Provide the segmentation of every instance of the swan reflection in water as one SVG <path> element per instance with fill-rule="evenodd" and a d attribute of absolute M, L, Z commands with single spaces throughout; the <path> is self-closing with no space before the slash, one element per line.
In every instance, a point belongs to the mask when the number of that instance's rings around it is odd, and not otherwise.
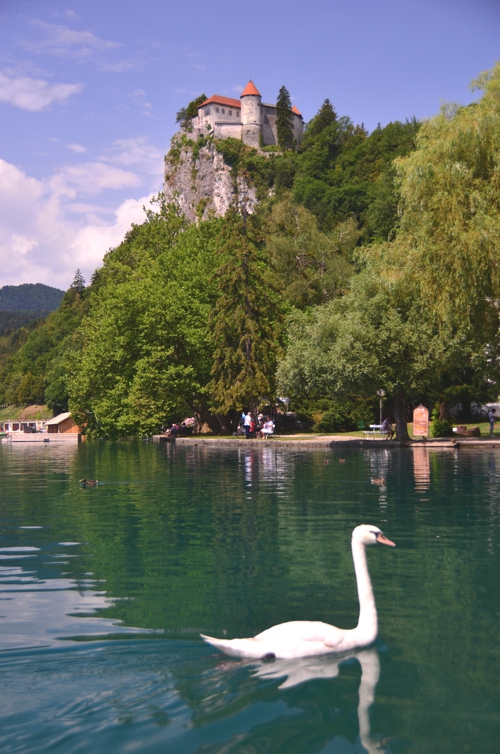
<path fill-rule="evenodd" d="M 361 667 L 361 676 L 359 688 L 359 699 L 357 711 L 358 718 L 360 742 L 368 754 L 381 754 L 386 751 L 388 739 L 379 739 L 371 735 L 370 727 L 369 710 L 374 701 L 375 691 L 380 675 L 380 663 L 377 649 L 373 647 L 365 650 L 348 653 L 336 658 L 331 656 L 298 658 L 289 660 L 275 660 L 271 662 L 265 662 L 258 666 L 252 675 L 256 677 L 269 679 L 286 677 L 279 689 L 288 689 L 308 681 L 318 679 L 330 679 L 338 676 L 341 664 L 354 658 L 358 661 Z"/>

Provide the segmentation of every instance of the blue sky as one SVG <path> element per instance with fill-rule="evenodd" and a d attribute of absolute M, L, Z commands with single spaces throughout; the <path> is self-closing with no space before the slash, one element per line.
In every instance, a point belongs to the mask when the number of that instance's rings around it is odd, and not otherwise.
<path fill-rule="evenodd" d="M 281 85 L 285 84 L 306 121 L 310 119 L 328 96 L 339 113 L 371 129 L 397 119 L 429 117 L 437 112 L 442 101 L 469 102 L 473 96 L 468 89 L 469 81 L 500 59 L 500 3 L 489 0 L 362 0 L 353 3 L 337 0 L 305 3 L 276 1 L 232 2 L 136 0 L 71 2 L 56 0 L 0 0 L 0 285 L 39 282 L 67 288 L 78 266 L 88 279 L 108 249 L 118 244 L 131 223 L 143 220 L 142 206 L 161 189 L 163 158 L 175 129 L 176 110 L 202 92 L 236 97 L 251 77 L 266 101 L 273 102 Z"/>

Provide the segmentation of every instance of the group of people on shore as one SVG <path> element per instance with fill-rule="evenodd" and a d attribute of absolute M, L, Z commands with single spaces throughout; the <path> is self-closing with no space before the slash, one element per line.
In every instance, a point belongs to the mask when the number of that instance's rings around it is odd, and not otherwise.
<path fill-rule="evenodd" d="M 240 421 L 240 430 L 243 430 L 247 439 L 255 438 L 264 439 L 273 434 L 275 426 L 271 417 L 263 415 L 259 413 L 257 417 L 257 423 L 255 422 L 251 412 L 247 413 L 243 412 Z"/>

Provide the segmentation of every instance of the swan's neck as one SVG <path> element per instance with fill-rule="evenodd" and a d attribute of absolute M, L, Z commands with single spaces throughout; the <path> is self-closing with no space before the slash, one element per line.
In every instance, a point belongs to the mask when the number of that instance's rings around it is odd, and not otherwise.
<path fill-rule="evenodd" d="M 354 540 L 352 542 L 352 552 L 357 584 L 358 596 L 360 608 L 359 618 L 356 633 L 368 644 L 375 640 L 378 630 L 378 624 L 376 608 L 374 596 L 367 564 L 366 549 L 365 545 Z"/>

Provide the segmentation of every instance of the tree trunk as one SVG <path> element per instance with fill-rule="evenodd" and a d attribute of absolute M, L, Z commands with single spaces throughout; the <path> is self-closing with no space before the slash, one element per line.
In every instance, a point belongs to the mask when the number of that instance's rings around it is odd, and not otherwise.
<path fill-rule="evenodd" d="M 439 421 L 449 421 L 451 417 L 450 418 L 449 406 L 447 402 L 446 401 L 442 401 L 439 405 Z"/>
<path fill-rule="evenodd" d="M 394 396 L 394 408 L 396 427 L 396 436 L 399 441 L 409 441 L 410 439 L 407 429 L 407 410 L 405 396 L 402 391 L 397 391 Z"/>

